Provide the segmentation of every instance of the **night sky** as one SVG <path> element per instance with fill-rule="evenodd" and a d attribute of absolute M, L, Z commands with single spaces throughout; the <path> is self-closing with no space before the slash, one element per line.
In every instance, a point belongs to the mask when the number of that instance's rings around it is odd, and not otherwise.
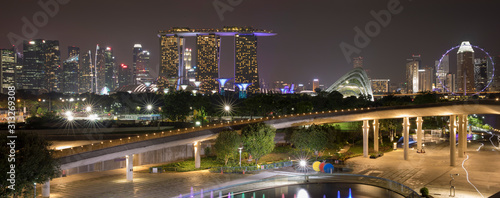
<path fill-rule="evenodd" d="M 62 58 L 67 58 L 67 46 L 79 46 L 82 51 L 94 49 L 96 44 L 112 47 L 118 64 L 132 64 L 132 48 L 135 43 L 141 43 L 144 49 L 152 51 L 151 64 L 152 75 L 157 76 L 159 64 L 159 44 L 157 34 L 158 30 L 166 30 L 173 27 L 210 28 L 221 28 L 229 25 L 246 26 L 275 31 L 279 35 L 272 37 L 260 37 L 258 45 L 259 76 L 267 82 L 279 80 L 297 83 L 307 83 L 318 77 L 321 84 L 328 86 L 353 67 L 347 62 L 339 46 L 342 41 L 355 47 L 353 39 L 356 33 L 353 28 L 357 26 L 364 31 L 366 23 L 375 20 L 370 11 L 387 10 L 389 0 L 366 1 L 354 0 L 332 1 L 290 1 L 244 0 L 238 5 L 232 6 L 233 10 L 223 13 L 224 21 L 220 20 L 212 0 L 150 0 L 132 1 L 72 0 L 65 5 L 60 5 L 60 10 L 55 16 L 49 18 L 47 25 L 38 28 L 38 33 L 33 37 L 60 41 Z M 434 62 L 448 49 L 466 40 L 487 50 L 492 55 L 500 55 L 500 11 L 500 2 L 488 0 L 466 1 L 461 0 L 445 1 L 416 1 L 400 0 L 402 11 L 397 14 L 393 14 L 390 23 L 385 27 L 381 27 L 380 33 L 371 38 L 371 42 L 365 47 L 360 49 L 360 55 L 364 57 L 364 67 L 370 71 L 369 75 L 373 78 L 389 78 L 393 81 L 400 82 L 404 80 L 406 59 L 413 54 L 421 54 L 424 65 L 434 66 Z M 10 31 L 22 37 L 23 16 L 32 21 L 33 15 L 42 9 L 35 1 L 21 0 L 3 1 L 0 10 L 0 36 L 0 48 L 10 48 L 11 44 L 7 36 Z M 221 65 L 223 77 L 231 77 L 233 64 L 233 40 L 228 37 L 222 37 Z M 194 38 L 188 39 L 188 47 L 194 48 Z M 227 0 L 218 0 L 228 5 Z M 451 56 L 451 61 L 457 57 Z"/>

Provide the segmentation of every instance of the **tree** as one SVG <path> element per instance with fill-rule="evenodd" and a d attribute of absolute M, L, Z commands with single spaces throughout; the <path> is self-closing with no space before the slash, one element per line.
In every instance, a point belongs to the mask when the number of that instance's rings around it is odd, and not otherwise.
<path fill-rule="evenodd" d="M 17 139 L 12 139 L 4 138 L 8 135 L 13 135 L 5 132 L 0 133 L 3 138 L 0 138 L 1 150 L 1 158 L 0 171 L 4 174 L 11 171 L 11 166 L 15 166 L 15 183 L 14 190 L 8 188 L 9 185 L 13 185 L 6 179 L 2 179 L 0 182 L 0 195 L 5 196 L 21 196 L 26 197 L 33 189 L 33 183 L 43 183 L 52 178 L 57 177 L 60 172 L 58 162 L 55 158 L 52 157 L 49 147 L 51 144 L 44 139 L 39 137 L 36 133 L 30 133 L 16 132 Z M 15 156 L 9 155 L 13 146 L 15 150 Z M 9 178 L 11 177 L 8 173 L 5 177 Z"/>
<path fill-rule="evenodd" d="M 162 112 L 164 116 L 173 121 L 184 121 L 191 111 L 190 107 L 191 103 L 191 94 L 190 92 L 182 91 L 178 91 L 167 94 L 165 97 L 165 100 L 164 107 Z"/>
<path fill-rule="evenodd" d="M 217 155 L 217 159 L 225 161 L 224 162 L 226 166 L 230 158 L 234 158 L 235 156 L 238 152 L 238 148 L 240 147 L 241 141 L 239 134 L 235 131 L 231 130 L 232 131 L 223 131 L 219 133 L 214 146 L 216 150 Z"/>
<path fill-rule="evenodd" d="M 276 129 L 267 124 L 261 123 L 252 124 L 247 126 L 243 128 L 241 133 L 242 139 L 244 145 L 244 149 L 249 153 L 250 153 L 255 160 L 256 164 L 261 157 L 272 152 L 275 146 L 274 137 L 275 139 Z"/>
<path fill-rule="evenodd" d="M 326 148 L 328 144 L 328 133 L 326 128 L 322 126 L 312 124 L 314 125 L 312 125 L 308 127 L 303 127 L 295 131 L 292 135 L 292 136 L 291 140 L 295 147 L 302 150 L 311 150 L 315 152 L 316 154 Z"/>

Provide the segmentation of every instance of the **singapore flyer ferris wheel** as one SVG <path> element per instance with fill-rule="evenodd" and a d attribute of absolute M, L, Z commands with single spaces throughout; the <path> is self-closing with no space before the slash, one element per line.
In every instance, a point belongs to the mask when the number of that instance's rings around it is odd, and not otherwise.
<path fill-rule="evenodd" d="M 491 64 L 491 75 L 487 77 L 489 78 L 485 86 L 479 90 L 476 90 L 473 95 L 477 95 L 482 92 L 484 92 L 488 89 L 492 82 L 494 78 L 495 70 L 495 63 L 493 59 L 487 51 L 480 47 L 472 45 L 468 41 L 464 41 L 461 45 L 458 45 L 451 48 L 444 53 L 439 60 L 439 62 L 436 69 L 438 70 L 442 69 L 441 66 L 443 59 L 452 51 L 458 49 L 457 54 L 464 53 L 472 53 L 472 59 L 474 59 L 474 49 L 482 51 L 486 55 L 489 60 Z M 475 74 L 467 74 L 467 69 L 457 68 L 458 73 L 456 78 L 459 78 L 459 85 L 456 86 L 460 88 L 464 95 L 467 95 L 467 90 L 475 89 L 475 86 L 470 88 L 470 83 L 466 83 L 475 77 Z M 457 95 L 454 90 L 450 90 L 450 86 L 444 83 L 442 78 L 438 76 L 439 82 L 435 82 L 441 84 L 444 90 L 453 94 L 453 95 Z M 472 67 L 474 67 L 474 60 L 471 59 Z M 460 67 L 458 61 L 457 63 L 457 67 Z M 469 65 L 465 67 L 471 67 Z M 474 68 L 471 69 L 474 71 Z M 466 85 L 469 84 L 469 87 Z"/>

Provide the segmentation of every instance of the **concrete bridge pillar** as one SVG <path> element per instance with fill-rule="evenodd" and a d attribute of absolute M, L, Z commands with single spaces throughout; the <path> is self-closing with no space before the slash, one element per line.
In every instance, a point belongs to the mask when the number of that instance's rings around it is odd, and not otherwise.
<path fill-rule="evenodd" d="M 42 197 L 44 198 L 46 198 L 50 197 L 50 179 L 47 180 L 47 181 L 43 183 L 42 190 Z"/>
<path fill-rule="evenodd" d="M 374 135 L 374 152 L 376 152 L 376 154 L 379 150 L 379 121 L 380 120 L 376 119 L 373 121 Z"/>
<path fill-rule="evenodd" d="M 409 117 L 404 117 L 403 120 L 403 127 L 404 145 L 404 160 L 408 160 L 409 158 L 409 153 L 408 155 L 409 149 L 409 132 L 410 128 Z"/>
<path fill-rule="evenodd" d="M 422 151 L 422 139 L 424 134 L 423 133 L 422 127 L 423 125 L 423 121 L 422 117 L 417 117 L 416 121 L 417 127 L 417 151 Z"/>
<path fill-rule="evenodd" d="M 456 158 L 456 128 L 457 130 L 456 123 L 456 115 L 451 115 L 450 118 L 449 132 L 450 132 L 449 136 L 450 146 L 450 166 L 455 166 Z"/>
<path fill-rule="evenodd" d="M 129 154 L 131 155 L 126 155 L 126 175 L 127 181 L 133 181 L 133 154 Z"/>
<path fill-rule="evenodd" d="M 194 152 L 195 164 L 195 168 L 200 168 L 201 166 L 200 150 L 200 146 L 201 142 L 195 142 L 193 145 Z"/>
<path fill-rule="evenodd" d="M 468 115 L 464 115 L 464 119 L 465 123 L 464 128 L 464 137 L 463 142 L 464 140 L 463 146 L 463 150 L 464 156 L 467 151 L 467 145 L 468 143 L 467 138 L 467 134 L 468 134 L 467 130 L 469 126 L 468 117 Z M 472 132 L 471 129 L 470 132 Z"/>
<path fill-rule="evenodd" d="M 464 115 L 458 115 L 458 157 L 461 158 L 464 156 L 463 144 L 464 134 L 465 134 L 464 131 L 465 127 Z"/>
<path fill-rule="evenodd" d="M 363 133 L 363 157 L 368 157 L 368 150 L 369 134 L 369 130 L 370 126 L 369 125 L 368 120 L 363 120 L 363 127 L 362 125 Z"/>

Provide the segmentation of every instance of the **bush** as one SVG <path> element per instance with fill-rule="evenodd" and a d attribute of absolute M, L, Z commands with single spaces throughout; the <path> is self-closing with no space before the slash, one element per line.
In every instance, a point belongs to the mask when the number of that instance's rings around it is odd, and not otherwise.
<path fill-rule="evenodd" d="M 420 189 L 420 193 L 421 193 L 423 197 L 428 197 L 429 196 L 429 192 L 428 188 L 424 187 Z"/>

